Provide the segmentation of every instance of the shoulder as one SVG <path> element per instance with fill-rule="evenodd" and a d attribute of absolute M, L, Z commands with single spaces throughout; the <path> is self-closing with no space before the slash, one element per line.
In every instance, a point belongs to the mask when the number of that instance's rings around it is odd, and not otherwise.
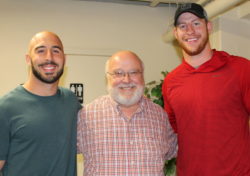
<path fill-rule="evenodd" d="M 184 61 L 183 63 L 179 65 L 166 75 L 165 80 L 164 78 L 164 83 L 168 82 L 174 79 L 179 75 L 183 74 L 184 71 L 185 73 L 186 68 L 185 70 L 185 66 Z"/>
<path fill-rule="evenodd" d="M 2 106 L 4 102 L 5 105 L 7 102 L 11 102 L 12 103 L 16 102 L 16 99 L 17 101 L 20 97 L 24 97 L 21 95 L 25 92 L 22 91 L 22 87 L 20 86 L 12 90 L 6 94 L 1 97 L 0 100 L 0 106 Z"/>
<path fill-rule="evenodd" d="M 230 62 L 229 63 L 244 65 L 245 65 L 245 64 L 249 66 L 250 62 L 250 60 L 249 60 L 246 58 L 240 56 L 232 55 L 224 51 L 215 51 L 215 54 L 216 56 L 221 58 L 222 59 L 228 59 L 226 60 Z"/>
<path fill-rule="evenodd" d="M 165 94 L 164 90 L 165 92 L 167 88 L 168 87 L 176 83 L 177 82 L 178 82 L 177 80 L 181 79 L 183 74 L 185 70 L 185 66 L 184 63 L 182 63 L 173 70 L 167 74 L 163 81 L 162 88 L 162 93 Z"/>
<path fill-rule="evenodd" d="M 88 122 L 90 122 L 94 119 L 101 117 L 102 119 L 104 116 L 104 114 L 106 114 L 113 110 L 112 107 L 113 109 L 111 98 L 107 95 L 105 95 L 97 98 L 91 102 L 85 105 L 79 112 L 79 118 L 85 121 L 91 120 Z"/>
<path fill-rule="evenodd" d="M 223 59 L 226 59 L 227 61 L 227 65 L 229 69 L 233 72 L 237 73 L 243 76 L 245 75 L 246 76 L 250 74 L 250 60 L 249 60 L 246 58 L 239 56 L 232 55 L 224 51 L 217 51 L 218 55 Z"/>
<path fill-rule="evenodd" d="M 168 116 L 165 110 L 159 105 L 155 103 L 151 100 L 145 97 L 143 97 L 144 106 L 143 104 L 142 109 L 142 111 L 145 119 L 146 117 L 148 120 L 152 120 L 152 118 L 154 122 L 158 122 L 163 125 L 167 125 L 168 117 Z"/>
<path fill-rule="evenodd" d="M 59 90 L 61 94 L 62 94 L 66 95 L 71 96 L 75 95 L 70 89 L 62 87 L 58 87 Z"/>
<path fill-rule="evenodd" d="M 70 89 L 62 87 L 59 87 L 58 89 L 60 93 L 60 96 L 63 98 L 76 100 L 75 101 L 77 100 L 78 102 L 78 98 L 76 96 Z"/>
<path fill-rule="evenodd" d="M 68 103 L 72 105 L 73 106 L 77 106 L 77 107 L 79 110 L 82 106 L 79 101 L 77 97 L 70 89 L 62 87 L 57 88 L 59 89 L 60 93 L 60 97 L 65 100 L 69 102 Z"/>
<path fill-rule="evenodd" d="M 231 55 L 230 57 L 230 61 L 233 63 L 242 67 L 245 67 L 249 68 L 250 66 L 250 60 L 249 60 L 245 58 L 244 57 Z"/>
<path fill-rule="evenodd" d="M 184 68 L 185 68 L 184 63 L 183 61 L 183 63 L 179 65 L 170 72 L 169 71 L 169 75 L 168 73 L 166 77 L 170 77 L 180 73 L 183 72 Z"/>
<path fill-rule="evenodd" d="M 99 108 L 103 108 L 108 106 L 112 103 L 113 103 L 109 95 L 104 95 L 102 96 L 101 96 L 93 100 L 93 101 L 86 105 L 86 109 L 90 109 L 95 108 L 95 109 Z"/>
<path fill-rule="evenodd" d="M 25 91 L 22 91 L 22 87 L 20 86 L 12 90 L 0 98 L 0 118 L 3 118 L 5 116 L 7 117 L 6 113 L 8 113 L 8 114 L 13 112 L 13 110 L 17 109 L 21 109 L 25 107 L 26 105 L 26 100 L 30 98 L 25 95 Z"/>
<path fill-rule="evenodd" d="M 163 108 L 159 105 L 155 103 L 151 100 L 144 96 L 143 95 L 142 100 L 144 105 L 144 109 L 147 111 L 150 111 L 154 113 L 158 113 L 164 115 L 165 117 L 166 113 Z"/>

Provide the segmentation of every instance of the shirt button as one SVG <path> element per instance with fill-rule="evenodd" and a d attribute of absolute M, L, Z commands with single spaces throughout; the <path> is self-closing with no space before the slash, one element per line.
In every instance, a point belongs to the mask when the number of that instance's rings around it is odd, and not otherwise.
<path fill-rule="evenodd" d="M 135 163 L 135 161 L 131 161 L 131 164 L 134 165 Z"/>
<path fill-rule="evenodd" d="M 133 145 L 133 141 L 130 141 L 130 144 Z"/>

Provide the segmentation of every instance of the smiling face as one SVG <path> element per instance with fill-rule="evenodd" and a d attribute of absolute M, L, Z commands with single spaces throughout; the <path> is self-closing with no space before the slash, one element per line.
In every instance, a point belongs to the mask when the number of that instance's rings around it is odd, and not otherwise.
<path fill-rule="evenodd" d="M 55 34 L 48 32 L 41 32 L 43 33 L 39 33 L 33 37 L 30 43 L 29 48 L 29 53 L 26 57 L 26 59 L 28 63 L 31 67 L 32 74 L 32 78 L 36 79 L 44 83 L 46 83 L 51 84 L 59 81 L 59 79 L 63 73 L 63 70 L 65 61 L 65 57 L 62 43 L 59 38 Z"/>
<path fill-rule="evenodd" d="M 144 89 L 143 66 L 141 61 L 140 60 L 134 53 L 127 51 L 123 51 L 117 53 L 110 58 L 107 62 L 106 66 L 107 78 L 107 87 L 110 94 L 113 99 L 120 104 L 128 107 L 137 104 L 143 95 Z"/>
<path fill-rule="evenodd" d="M 190 56 L 198 55 L 199 54 L 206 48 L 208 48 L 209 44 L 209 33 L 211 29 L 211 23 L 206 21 L 205 19 L 202 19 L 189 12 L 185 12 L 187 13 L 184 13 L 179 16 L 177 24 L 174 30 L 174 34 L 179 44 L 183 50 L 184 53 Z"/>

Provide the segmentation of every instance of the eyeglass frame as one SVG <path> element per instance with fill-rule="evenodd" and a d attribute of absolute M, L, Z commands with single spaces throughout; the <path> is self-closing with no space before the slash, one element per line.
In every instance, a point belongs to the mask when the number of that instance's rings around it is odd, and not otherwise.
<path fill-rule="evenodd" d="M 127 72 L 121 70 L 117 70 L 112 73 L 108 72 L 105 73 L 108 74 L 114 78 L 115 79 L 122 79 L 126 77 L 128 75 L 129 78 L 136 78 L 139 74 L 143 73 L 143 71 L 135 70 L 131 70 Z"/>

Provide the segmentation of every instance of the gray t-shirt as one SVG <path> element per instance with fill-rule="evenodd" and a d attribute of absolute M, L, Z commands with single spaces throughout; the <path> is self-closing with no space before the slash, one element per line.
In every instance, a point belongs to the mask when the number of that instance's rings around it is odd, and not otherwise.
<path fill-rule="evenodd" d="M 6 160 L 3 170 L 3 176 L 76 176 L 76 125 L 77 113 L 81 106 L 76 97 L 70 90 L 63 88 L 59 88 L 57 94 L 53 96 L 38 96 L 29 92 L 21 86 L 20 86 L 15 89 L 0 99 L 0 160 Z"/>

